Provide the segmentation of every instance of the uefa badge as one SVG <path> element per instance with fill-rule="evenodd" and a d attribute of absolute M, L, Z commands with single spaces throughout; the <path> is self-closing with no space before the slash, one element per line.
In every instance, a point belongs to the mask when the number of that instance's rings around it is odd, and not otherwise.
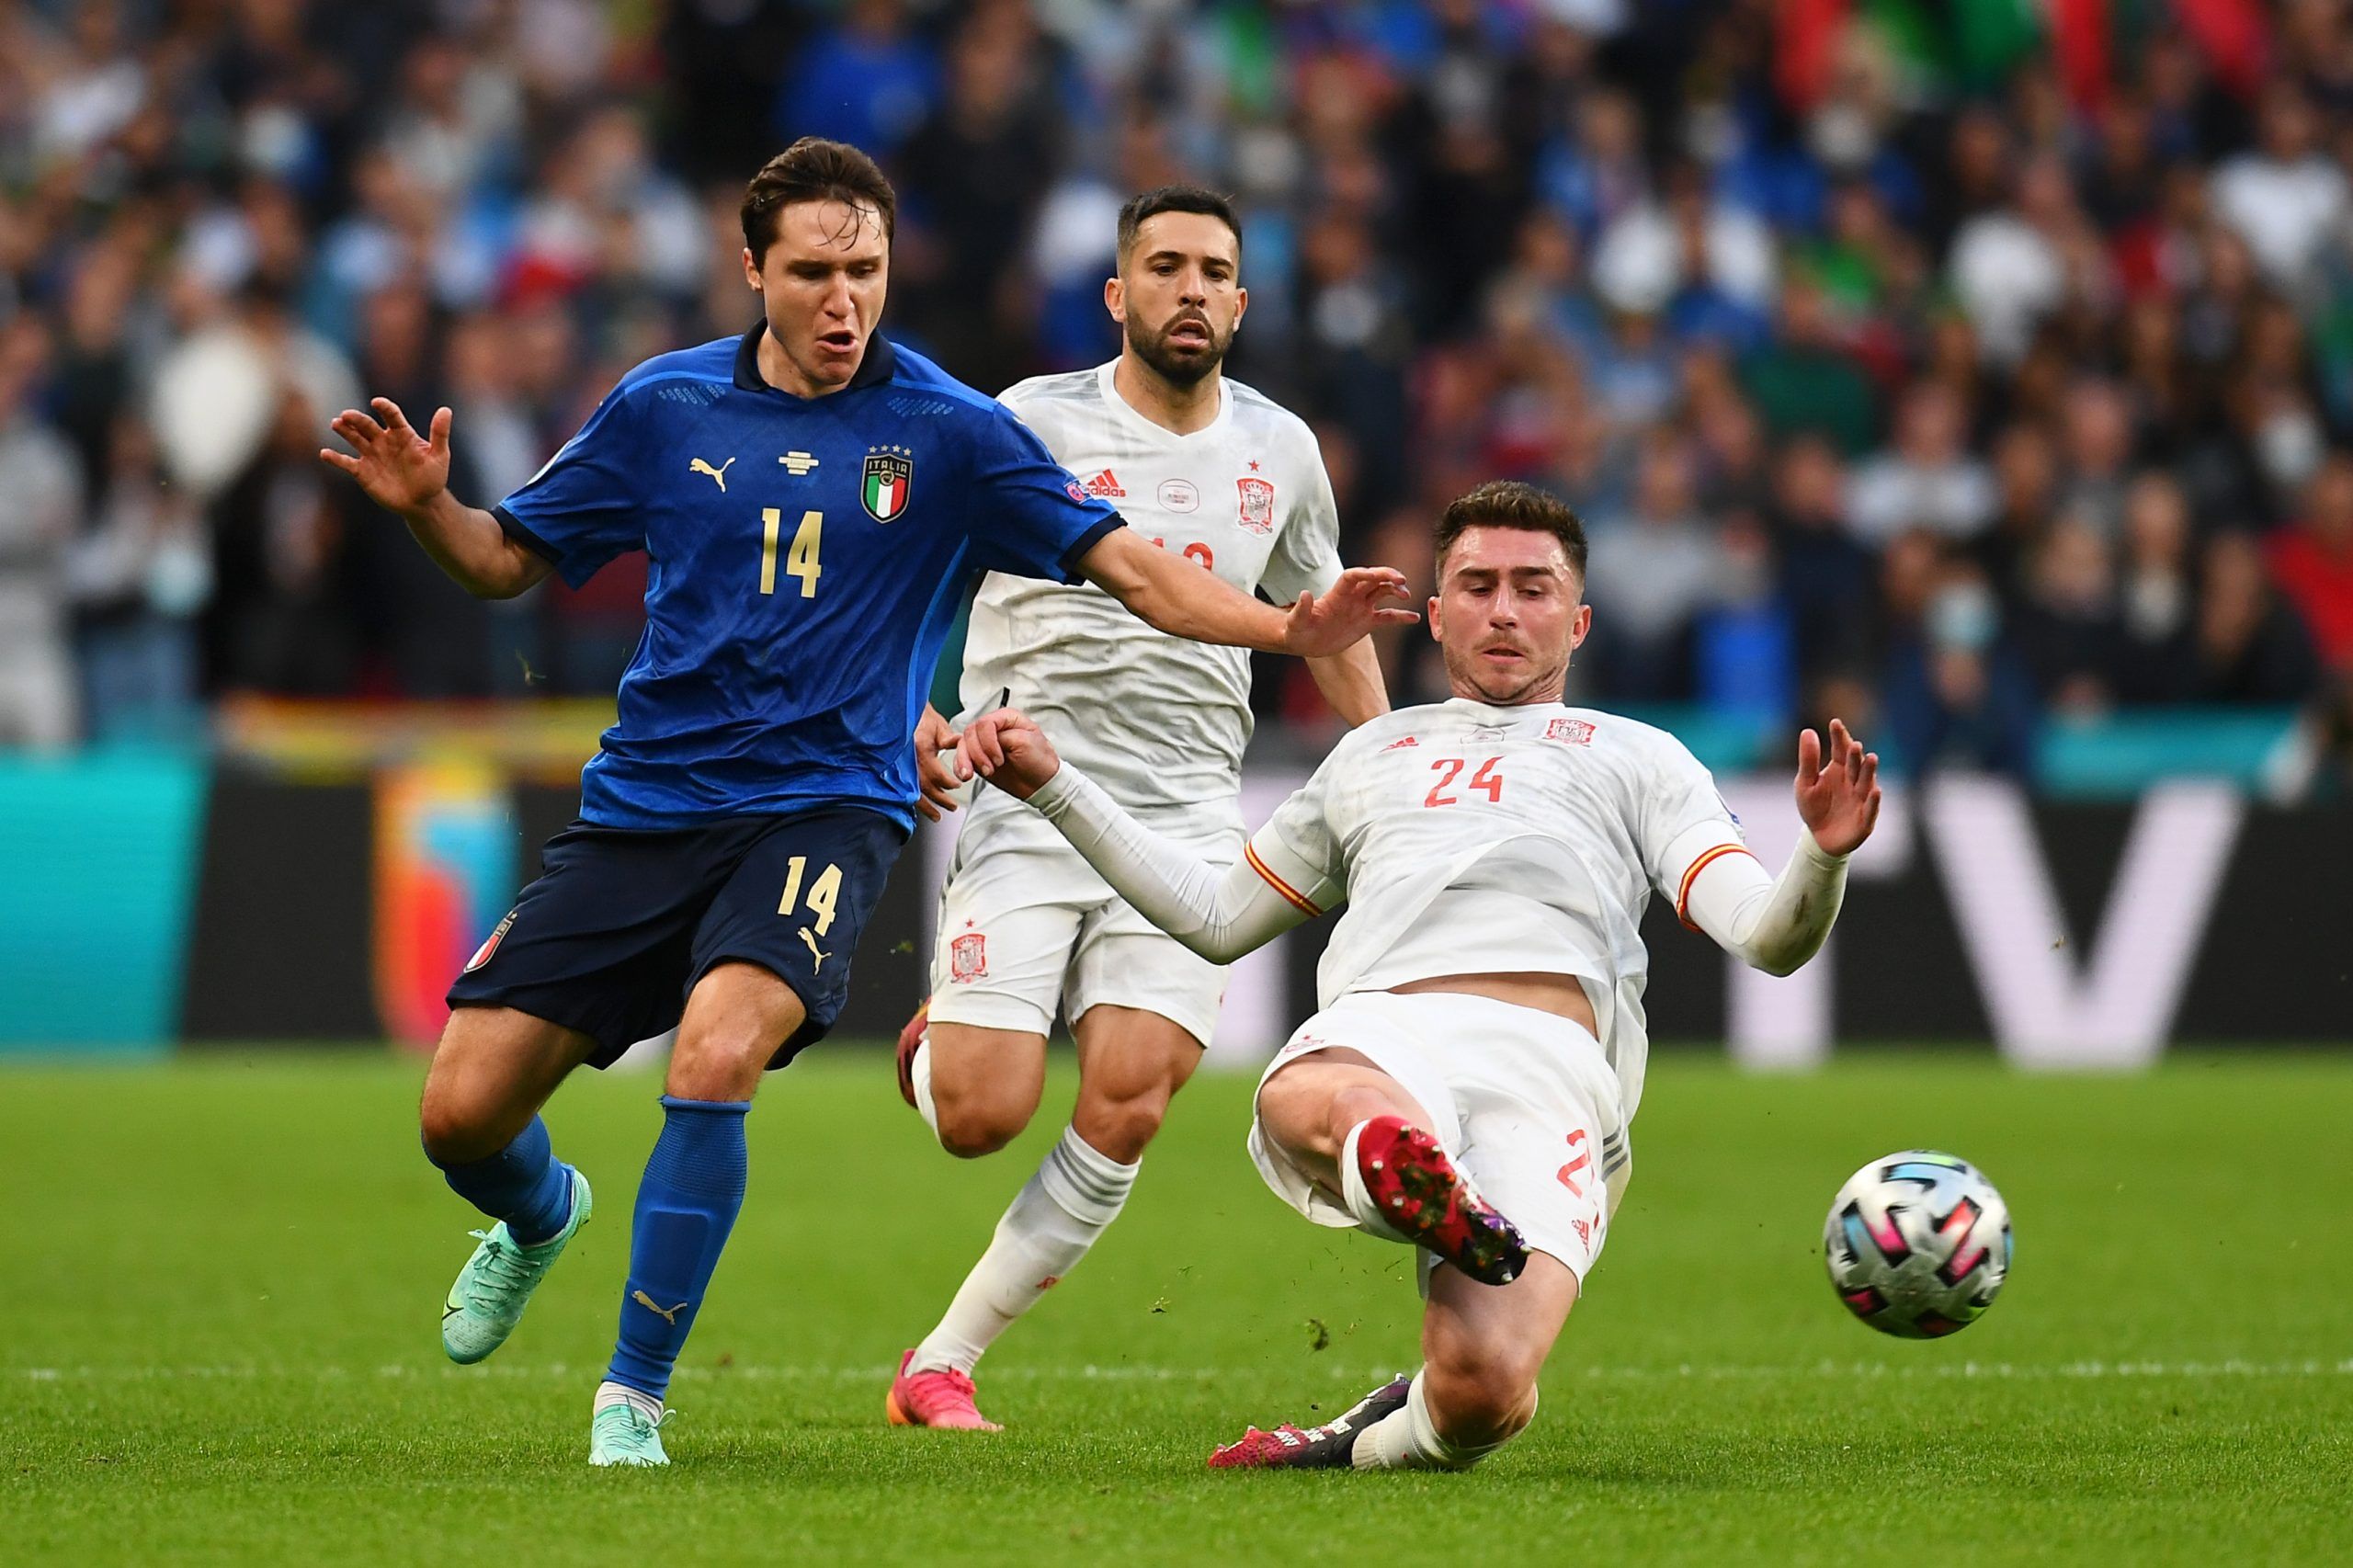
<path fill-rule="evenodd" d="M 911 454 L 904 448 L 895 447 L 870 449 L 864 460 L 859 494 L 863 507 L 877 522 L 888 524 L 905 511 L 911 493 L 913 465 Z"/>
<path fill-rule="evenodd" d="M 1275 486 L 1270 482 L 1257 477 L 1244 477 L 1237 480 L 1239 494 L 1239 523 L 1245 529 L 1262 535 L 1271 533 L 1274 526 Z"/>

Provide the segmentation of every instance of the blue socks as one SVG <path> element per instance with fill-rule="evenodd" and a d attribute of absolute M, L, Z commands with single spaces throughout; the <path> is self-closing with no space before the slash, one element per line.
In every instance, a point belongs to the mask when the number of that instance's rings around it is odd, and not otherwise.
<path fill-rule="evenodd" d="M 751 1102 L 708 1102 L 664 1096 L 665 1120 L 638 1190 L 634 1213 L 631 1266 L 620 1311 L 619 1339 L 607 1380 L 661 1399 L 745 1196 L 747 1166 L 745 1119 Z"/>
<path fill-rule="evenodd" d="M 550 1135 L 542 1119 L 536 1117 L 505 1149 L 486 1158 L 467 1164 L 445 1165 L 435 1159 L 451 1189 L 494 1219 L 505 1221 L 517 1244 L 530 1246 L 552 1238 L 570 1220 L 572 1201 L 572 1169 L 552 1157 Z"/>

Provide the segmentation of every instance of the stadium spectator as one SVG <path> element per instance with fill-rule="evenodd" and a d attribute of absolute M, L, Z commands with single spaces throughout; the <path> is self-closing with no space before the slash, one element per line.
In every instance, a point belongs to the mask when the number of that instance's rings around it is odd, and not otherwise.
<path fill-rule="evenodd" d="M 2271 566 L 2282 590 L 2305 618 L 2323 664 L 2340 675 L 2353 672 L 2353 453 L 2342 449 L 2331 452 L 2307 487 L 2299 522 L 2275 538 L 2271 546 Z"/>
<path fill-rule="evenodd" d="M 72 743 L 76 732 L 74 666 L 68 651 L 64 562 L 82 521 L 85 496 L 81 468 L 68 441 L 39 417 L 29 400 L 49 350 L 47 333 L 36 323 L 21 322 L 0 333 L 0 743 L 55 749 Z"/>
<path fill-rule="evenodd" d="M 1897 413 L 1893 445 L 1867 461 L 1855 473 L 1847 506 L 1849 526 L 1865 543 L 1879 546 L 1905 530 L 1923 528 L 1946 538 L 1966 539 L 1980 533 L 1993 517 L 1998 496 L 1985 464 L 1966 450 L 1965 408 L 1949 385 L 1926 381 L 1910 389 Z"/>

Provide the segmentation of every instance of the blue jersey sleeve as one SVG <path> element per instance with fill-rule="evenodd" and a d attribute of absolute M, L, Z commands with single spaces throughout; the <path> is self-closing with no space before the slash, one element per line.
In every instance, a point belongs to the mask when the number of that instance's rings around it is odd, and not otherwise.
<path fill-rule="evenodd" d="M 1077 562 L 1104 536 L 1124 524 L 1119 513 L 1106 503 L 1086 494 L 1075 479 L 1053 459 L 1038 435 L 1008 410 L 997 405 L 983 419 L 975 441 L 966 519 L 975 563 L 983 569 L 1063 583 L 1078 583 Z"/>
<path fill-rule="evenodd" d="M 624 405 L 625 388 L 616 386 L 581 428 L 532 478 L 492 509 L 509 536 L 552 562 L 565 582 L 576 589 L 618 554 L 644 546 L 642 421 Z"/>

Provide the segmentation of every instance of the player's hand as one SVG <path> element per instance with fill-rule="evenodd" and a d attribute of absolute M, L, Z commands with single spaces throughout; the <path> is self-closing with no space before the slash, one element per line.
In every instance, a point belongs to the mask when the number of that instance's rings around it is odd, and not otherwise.
<path fill-rule="evenodd" d="M 937 710 L 927 703 L 915 731 L 914 741 L 920 791 L 917 808 L 930 821 L 941 821 L 943 813 L 959 810 L 956 791 L 966 774 L 961 778 L 957 767 L 946 755 L 956 751 L 961 736 Z"/>
<path fill-rule="evenodd" d="M 324 447 L 319 454 L 322 460 L 353 477 L 370 499 L 388 510 L 404 514 L 422 510 L 448 487 L 450 470 L 449 435 L 453 415 L 449 406 L 438 408 L 430 420 L 429 434 L 421 436 L 409 423 L 400 407 L 389 398 L 376 398 L 370 402 L 378 418 L 356 409 L 346 409 L 331 422 L 331 429 L 352 446 L 352 454 Z"/>
<path fill-rule="evenodd" d="M 1379 626 L 1411 624 L 1420 616 L 1398 603 L 1412 597 L 1403 574 L 1387 567 L 1358 567 L 1342 572 L 1336 583 L 1320 597 L 1303 592 L 1290 609 L 1285 633 L 1285 651 L 1300 657 L 1324 657 L 1341 652 Z"/>
<path fill-rule="evenodd" d="M 1825 761 L 1818 735 L 1810 728 L 1801 731 L 1795 795 L 1800 818 L 1824 853 L 1847 856 L 1868 839 L 1876 824 L 1882 798 L 1876 776 L 1879 759 L 1853 738 L 1841 721 L 1834 718 L 1828 725 L 1830 754 Z"/>
<path fill-rule="evenodd" d="M 976 774 L 1017 798 L 1025 801 L 1060 770 L 1060 758 L 1041 730 L 1028 716 L 1017 709 L 1004 707 L 975 719 L 965 728 L 958 745 L 959 772 L 966 778 Z"/>

